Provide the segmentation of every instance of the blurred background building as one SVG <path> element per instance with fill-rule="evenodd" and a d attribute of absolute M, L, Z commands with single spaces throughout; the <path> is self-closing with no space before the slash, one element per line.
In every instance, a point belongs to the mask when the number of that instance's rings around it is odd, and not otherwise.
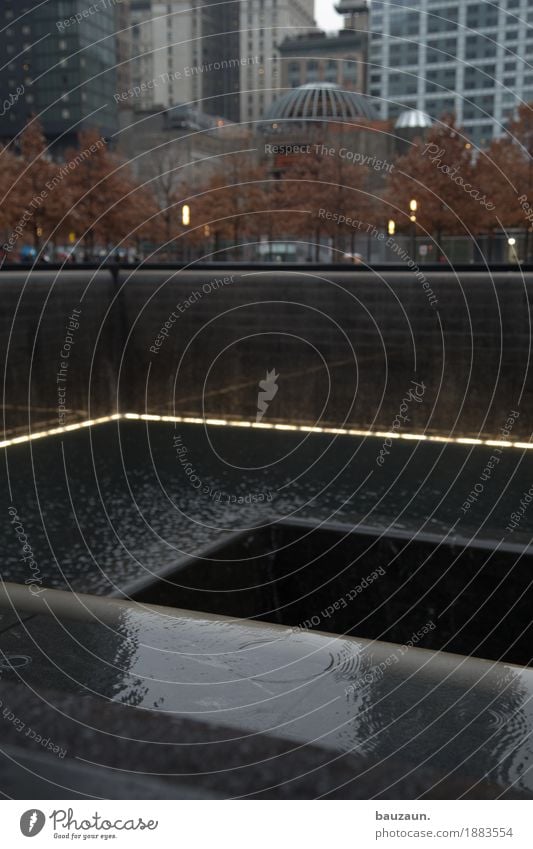
<path fill-rule="evenodd" d="M 116 87 L 118 92 L 127 89 L 131 86 L 131 78 L 132 66 L 131 62 L 132 52 L 132 40 L 131 9 L 130 0 L 121 0 L 116 9 Z"/>
<path fill-rule="evenodd" d="M 234 121 L 239 119 L 240 60 L 241 56 L 239 38 L 239 3 L 235 1 L 213 4 L 203 0 L 174 0 L 168 3 L 153 2 L 153 0 L 132 0 L 132 85 L 143 90 L 136 94 L 134 108 L 138 111 L 156 108 L 167 108 L 179 103 L 193 104 L 208 114 L 223 115 Z"/>
<path fill-rule="evenodd" d="M 143 82 L 157 80 L 158 84 L 143 91 L 134 107 L 138 110 L 169 107 L 179 103 L 190 104 L 209 114 L 222 116 L 231 121 L 258 121 L 279 93 L 281 82 L 279 44 L 287 35 L 314 29 L 314 0 L 229 0 L 225 3 L 212 4 L 204 0 L 175 0 L 169 3 L 160 3 L 153 0 L 132 0 L 132 67 L 133 85 L 140 87 Z"/>
<path fill-rule="evenodd" d="M 241 75 L 241 120 L 252 122 L 260 120 L 266 111 L 279 94 L 282 87 L 281 60 L 279 46 L 286 38 L 313 31 L 315 27 L 314 14 L 314 0 L 248 0 L 240 4 L 240 22 L 241 44 L 240 48 L 242 56 L 259 56 L 259 62 L 242 68 Z"/>
<path fill-rule="evenodd" d="M 533 0 L 502 0 L 498 3 L 480 2 L 476 0 L 397 0 L 394 4 L 380 0 L 373 0 L 370 13 L 370 93 L 380 100 L 381 118 L 396 118 L 407 106 L 426 113 L 435 119 L 454 112 L 457 122 L 478 146 L 484 146 L 503 133 L 505 124 L 521 102 L 533 100 L 533 73 L 527 60 L 533 47 Z"/>
<path fill-rule="evenodd" d="M 347 90 L 345 86 L 327 81 L 308 82 L 285 92 L 270 106 L 258 128 L 257 139 L 266 159 L 270 159 L 272 172 L 279 175 L 300 156 L 307 158 L 315 153 L 315 146 L 324 147 L 320 155 L 324 156 L 326 148 L 334 152 L 330 155 L 339 156 L 347 162 L 371 162 L 376 166 L 373 185 L 376 190 L 398 156 L 407 151 L 415 138 L 424 138 L 434 124 L 427 114 L 414 110 L 404 110 L 395 122 L 380 119 L 379 101 L 364 93 Z"/>
<path fill-rule="evenodd" d="M 280 46 L 282 88 L 298 87 L 306 83 L 327 82 L 340 85 L 349 90 L 366 92 L 366 77 L 367 57 L 366 53 L 367 37 L 347 30 L 342 30 L 336 35 L 323 32 L 304 34 L 284 41 Z"/>
<path fill-rule="evenodd" d="M 117 135 L 118 152 L 130 162 L 131 168 L 140 181 L 156 181 L 158 190 L 163 186 L 163 193 L 174 194 L 180 184 L 194 185 L 197 172 L 205 179 L 210 170 L 221 166 L 217 157 L 242 143 L 247 130 L 221 117 L 213 116 L 187 105 L 178 105 L 164 110 L 146 110 L 134 114 Z"/>
<path fill-rule="evenodd" d="M 0 138 L 7 140 L 17 135 L 33 114 L 39 115 L 48 140 L 62 148 L 73 144 L 80 129 L 97 126 L 104 135 L 111 135 L 118 126 L 116 105 L 112 99 L 117 87 L 116 63 L 119 50 L 116 34 L 118 8 L 123 21 L 128 5 L 107 4 L 94 13 L 89 13 L 78 22 L 73 16 L 87 8 L 83 2 L 66 3 L 61 0 L 2 0 L 0 7 L 0 53 L 2 60 L 0 71 L 0 86 L 4 108 L 6 97 L 14 101 L 9 107 L 0 110 Z"/>
<path fill-rule="evenodd" d="M 341 30 L 331 33 L 316 28 L 314 0 L 224 0 L 218 4 L 202 0 L 113 0 L 91 5 L 82 0 L 20 0 L 3 0 L 0 10 L 0 48 L 5 59 L 0 72 L 0 83 L 8 108 L 0 109 L 0 139 L 9 140 L 18 134 L 33 113 L 39 116 L 47 137 L 59 151 L 73 144 L 80 129 L 95 126 L 108 139 L 132 122 L 134 115 L 150 115 L 183 106 L 232 123 L 245 123 L 251 131 L 269 117 L 271 108 L 286 91 L 308 84 L 327 83 L 372 97 L 380 119 L 394 123 L 407 110 L 408 122 L 439 119 L 451 113 L 476 145 L 483 146 L 505 132 L 505 125 L 520 103 L 533 100 L 533 73 L 526 60 L 533 46 L 533 0 L 503 0 L 498 4 L 472 0 L 399 0 L 394 4 L 382 1 L 340 0 L 335 5 Z M 144 123 L 137 122 L 140 134 Z"/>

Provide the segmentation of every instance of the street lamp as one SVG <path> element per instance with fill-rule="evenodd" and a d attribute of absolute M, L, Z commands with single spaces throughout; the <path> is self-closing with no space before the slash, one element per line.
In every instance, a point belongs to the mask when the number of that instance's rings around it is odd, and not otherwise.
<path fill-rule="evenodd" d="M 411 199 L 409 206 L 410 210 L 410 220 L 412 224 L 411 245 L 411 253 L 412 259 L 415 259 L 416 249 L 416 224 L 417 218 L 416 214 L 418 210 L 418 204 L 416 199 Z"/>
<path fill-rule="evenodd" d="M 388 224 L 388 235 L 391 236 L 395 235 L 396 229 L 396 224 L 394 220 L 393 219 L 389 219 Z"/>
<path fill-rule="evenodd" d="M 189 204 L 183 204 L 181 208 L 181 223 L 183 227 L 188 227 L 191 222 L 191 210 Z M 189 244 L 185 241 L 182 248 L 182 256 L 186 259 L 189 252 Z"/>

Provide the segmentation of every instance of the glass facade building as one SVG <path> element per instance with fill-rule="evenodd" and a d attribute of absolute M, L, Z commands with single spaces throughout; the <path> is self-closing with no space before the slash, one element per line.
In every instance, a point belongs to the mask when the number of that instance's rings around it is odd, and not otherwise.
<path fill-rule="evenodd" d="M 533 69 L 528 61 L 533 52 L 533 0 L 501 0 L 497 2 L 477 0 L 374 0 L 371 4 L 369 86 L 369 93 L 381 101 L 381 118 L 395 118 L 407 107 L 418 109 L 436 119 L 453 112 L 475 144 L 483 146 L 504 132 L 505 124 L 521 103 L 533 101 Z"/>
<path fill-rule="evenodd" d="M 3 58 L 0 74 L 0 86 L 3 93 L 3 107 L 0 111 L 0 138 L 9 139 L 18 134 L 32 114 L 38 116 L 50 141 L 59 143 L 62 147 L 74 143 L 80 128 L 95 127 L 107 137 L 118 128 L 116 103 L 113 97 L 117 87 L 116 80 L 117 49 L 116 30 L 117 0 L 100 0 L 92 5 L 83 0 L 13 0 L 2 0 L 0 7 L 0 52 Z M 6 109 L 6 100 L 12 104 Z"/>

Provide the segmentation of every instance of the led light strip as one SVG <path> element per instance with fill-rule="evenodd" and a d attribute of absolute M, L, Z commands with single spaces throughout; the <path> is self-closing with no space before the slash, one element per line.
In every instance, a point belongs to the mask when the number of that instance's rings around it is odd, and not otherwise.
<path fill-rule="evenodd" d="M 115 415 L 101 417 L 46 430 L 18 436 L 8 439 L 0 441 L 0 448 L 10 447 L 9 446 L 28 442 L 46 437 L 74 431 L 89 427 L 118 420 L 123 418 L 123 414 L 113 414 Z"/>
<path fill-rule="evenodd" d="M 101 417 L 46 430 L 18 436 L 0 442 L 0 448 L 5 448 L 13 445 L 30 442 L 44 437 L 58 435 L 117 420 L 135 420 L 189 424 L 199 424 L 220 427 L 235 427 L 267 430 L 324 434 L 384 439 L 396 439 L 412 441 L 479 446 L 533 450 L 533 442 L 524 442 L 500 441 L 492 439 L 481 439 L 462 437 L 450 437 L 421 434 L 375 431 L 356 429 L 312 426 L 225 419 L 131 413 L 117 414 Z"/>
<path fill-rule="evenodd" d="M 232 427 L 300 432 L 317 433 L 387 439 L 396 439 L 413 441 L 468 445 L 533 450 L 533 443 L 504 441 L 463 437 L 449 437 L 434 435 L 403 433 L 342 428 L 312 426 L 225 419 L 176 416 L 147 414 L 127 413 L 122 418 L 133 420 L 158 421 L 187 424 L 201 424 L 213 426 Z"/>

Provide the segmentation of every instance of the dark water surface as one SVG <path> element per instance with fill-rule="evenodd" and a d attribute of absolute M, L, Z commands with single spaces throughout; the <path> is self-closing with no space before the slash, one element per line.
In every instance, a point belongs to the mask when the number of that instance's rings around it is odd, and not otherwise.
<path fill-rule="evenodd" d="M 533 452 L 505 448 L 487 478 L 486 467 L 496 449 L 488 447 L 395 440 L 383 466 L 376 464 L 384 440 L 376 437 L 368 438 L 238 428 L 123 420 L 11 447 L 5 449 L 3 493 L 5 497 L 1 573 L 3 580 L 40 582 L 44 585 L 102 594 L 119 591 L 141 576 L 166 571 L 182 558 L 215 541 L 232 530 L 259 528 L 281 518 L 340 522 L 351 527 L 395 528 L 412 533 L 428 532 L 451 539 L 474 538 L 516 545 L 518 554 L 530 541 L 533 516 L 533 503 L 513 534 L 505 529 L 533 481 Z M 11 523 L 10 504 L 16 509 L 35 560 L 31 568 Z M 483 489 L 465 514 L 461 508 L 474 487 L 478 488 L 484 474 Z"/>

